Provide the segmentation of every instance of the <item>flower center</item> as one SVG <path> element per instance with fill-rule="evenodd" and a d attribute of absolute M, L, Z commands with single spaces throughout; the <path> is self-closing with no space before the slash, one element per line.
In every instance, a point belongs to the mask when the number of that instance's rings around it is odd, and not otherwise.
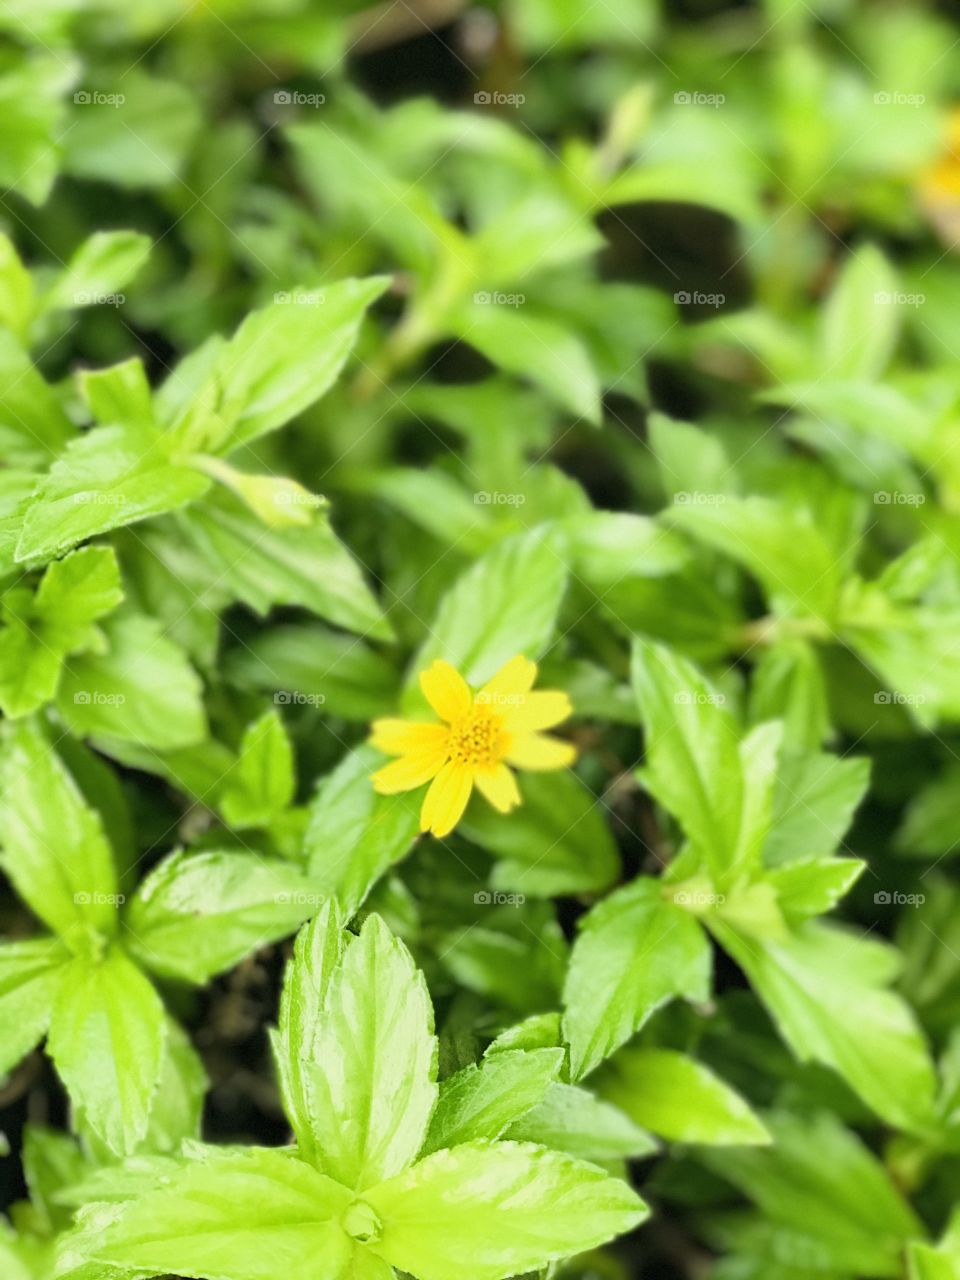
<path fill-rule="evenodd" d="M 474 707 L 470 712 L 452 723 L 448 740 L 448 750 L 453 763 L 478 767 L 489 767 L 498 763 L 503 756 L 504 734 L 501 717 L 484 707 Z"/>

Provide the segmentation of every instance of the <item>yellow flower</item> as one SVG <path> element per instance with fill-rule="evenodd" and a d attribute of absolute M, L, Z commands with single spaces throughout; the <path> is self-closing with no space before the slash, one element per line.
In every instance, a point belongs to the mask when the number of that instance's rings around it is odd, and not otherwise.
<path fill-rule="evenodd" d="M 915 185 L 920 204 L 944 241 L 953 247 L 960 243 L 960 109 L 953 108 L 946 121 L 943 152 L 937 160 L 923 169 Z"/>
<path fill-rule="evenodd" d="M 514 775 L 508 765 L 538 771 L 564 768 L 573 762 L 576 753 L 572 745 L 539 731 L 555 726 L 572 714 L 567 694 L 557 691 L 531 691 L 537 672 L 536 664 L 519 655 L 507 662 L 476 696 L 455 668 L 439 658 L 419 676 L 426 699 L 443 723 L 416 722 L 392 717 L 373 722 L 371 743 L 385 753 L 401 757 L 373 774 L 374 789 L 381 794 L 393 794 L 431 783 L 421 808 L 420 829 L 441 837 L 452 831 L 464 812 L 474 785 L 494 808 L 505 814 L 521 802 Z"/>

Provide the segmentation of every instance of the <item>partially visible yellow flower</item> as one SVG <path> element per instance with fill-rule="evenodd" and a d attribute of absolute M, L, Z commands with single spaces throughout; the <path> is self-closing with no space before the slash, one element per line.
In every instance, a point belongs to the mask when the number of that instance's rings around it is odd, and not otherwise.
<path fill-rule="evenodd" d="M 942 239 L 954 247 L 960 240 L 960 109 L 954 107 L 948 116 L 944 133 L 944 147 L 940 157 L 922 170 L 916 184 L 917 195 L 924 210 L 937 229 Z"/>
<path fill-rule="evenodd" d="M 494 808 L 505 814 L 521 802 L 511 765 L 537 771 L 561 769 L 572 763 L 576 753 L 572 745 L 541 732 L 564 721 L 573 710 L 566 694 L 558 691 L 531 691 L 537 674 L 536 664 L 519 655 L 507 662 L 475 696 L 455 668 L 439 658 L 420 675 L 420 684 L 427 701 L 443 723 L 417 722 L 394 718 L 377 719 L 372 726 L 372 744 L 385 753 L 401 757 L 373 774 L 374 789 L 381 794 L 395 794 L 431 783 L 421 808 L 420 829 L 441 837 L 452 831 L 464 812 L 474 785 Z"/>

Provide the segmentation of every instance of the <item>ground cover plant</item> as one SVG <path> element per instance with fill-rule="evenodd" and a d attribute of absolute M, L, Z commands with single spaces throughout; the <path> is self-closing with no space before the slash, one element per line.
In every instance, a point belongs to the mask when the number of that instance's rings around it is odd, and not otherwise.
<path fill-rule="evenodd" d="M 17 1280 L 959 1280 L 960 1266 L 960 362 L 960 31 L 953 5 L 874 0 L 362 2 L 351 0 L 4 0 L 0 24 L 0 1277 Z"/>

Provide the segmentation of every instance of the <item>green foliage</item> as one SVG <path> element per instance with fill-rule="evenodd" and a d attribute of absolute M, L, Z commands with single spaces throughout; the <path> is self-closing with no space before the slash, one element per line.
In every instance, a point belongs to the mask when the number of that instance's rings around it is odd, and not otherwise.
<path fill-rule="evenodd" d="M 7 1280 L 633 1280 L 956 1280 L 960 1275 L 960 535 L 960 385 L 955 356 L 960 277 L 960 44 L 950 6 L 858 0 L 684 3 L 499 0 L 477 7 L 308 0 L 6 0 L 0 21 L 0 1276 Z M 448 834 L 436 815 L 468 800 Z"/>
<path fill-rule="evenodd" d="M 495 1280 L 597 1245 L 641 1220 L 646 1207 L 623 1181 L 586 1162 L 536 1144 L 495 1140 L 503 1127 L 501 1070 L 526 1055 L 523 1050 L 490 1058 L 492 1070 L 477 1072 L 472 1118 L 465 1120 L 462 1087 L 452 1082 L 444 1106 L 459 1117 L 452 1125 L 439 1111 L 424 1154 L 420 1155 L 437 1092 L 433 1015 L 425 985 L 408 951 L 375 914 L 368 917 L 358 937 L 341 931 L 335 912 L 327 908 L 302 933 L 287 977 L 275 1046 L 284 1094 L 299 1141 L 297 1151 L 256 1148 L 222 1154 L 214 1148 L 196 1149 L 119 1203 L 86 1209 L 78 1230 L 63 1241 L 60 1274 L 81 1276 L 87 1264 L 145 1272 L 170 1270 L 212 1280 L 224 1274 L 259 1280 L 284 1262 L 311 1276 L 387 1274 L 394 1265 L 426 1280 L 453 1280 L 467 1247 L 478 1275 Z M 531 1109 L 559 1066 L 557 1050 L 540 1088 L 515 1097 L 511 1117 Z"/>

